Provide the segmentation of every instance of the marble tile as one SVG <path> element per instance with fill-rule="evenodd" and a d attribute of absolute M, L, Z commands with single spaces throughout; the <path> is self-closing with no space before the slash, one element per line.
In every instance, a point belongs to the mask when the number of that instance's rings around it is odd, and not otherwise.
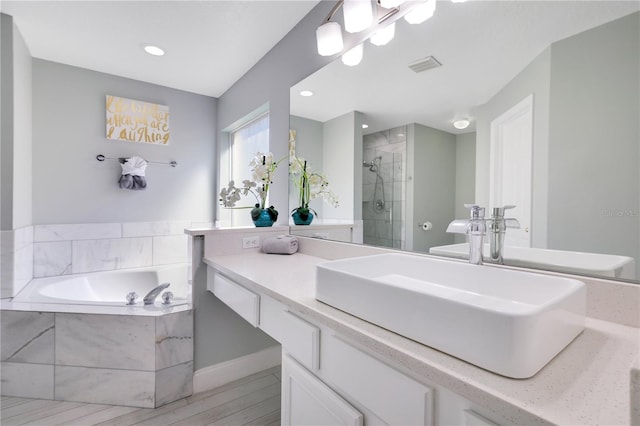
<path fill-rule="evenodd" d="M 122 237 L 134 237 L 155 236 L 178 235 L 184 235 L 184 228 L 188 228 L 192 225 L 190 221 L 164 221 L 160 222 L 144 222 L 122 223 Z"/>
<path fill-rule="evenodd" d="M 156 346 L 156 357 L 155 366 L 156 370 L 160 370 L 172 366 L 193 360 L 193 318 L 192 311 L 188 311 L 174 314 L 156 317 L 156 338 L 155 342 Z"/>
<path fill-rule="evenodd" d="M 148 237 L 142 238 L 130 238 L 97 240 L 73 241 L 72 246 L 72 272 L 77 273 L 119 269 L 152 266 L 152 238 Z"/>
<path fill-rule="evenodd" d="M 63 314 L 58 312 L 56 319 L 55 365 L 109 368 L 118 368 L 136 370 L 155 371 L 155 321 L 153 317 L 118 315 Z"/>
<path fill-rule="evenodd" d="M 34 226 L 34 242 L 58 241 L 73 240 L 90 240 L 97 239 L 122 238 L 122 225 L 119 223 L 94 223 L 90 224 L 64 224 L 38 225 Z"/>
<path fill-rule="evenodd" d="M 0 326 L 1 336 L 0 359 L 3 361 L 27 363 L 54 364 L 54 340 L 55 330 L 53 313 L 10 311 L 0 311 Z"/>
<path fill-rule="evenodd" d="M 72 269 L 72 241 L 59 241 L 57 242 L 38 242 L 33 244 L 33 277 L 39 277 L 56 276 L 70 274 Z"/>
<path fill-rule="evenodd" d="M 33 277 L 34 269 L 34 245 L 31 243 L 16 250 L 14 257 L 14 287 L 13 292 L 15 296 L 24 286 L 30 282 Z"/>
<path fill-rule="evenodd" d="M 34 226 L 28 226 L 26 227 L 20 228 L 13 231 L 14 233 L 14 249 L 18 250 L 34 243 Z"/>
<path fill-rule="evenodd" d="M 153 264 L 158 265 L 188 262 L 188 240 L 187 235 L 176 235 L 174 236 L 163 236 L 153 237 Z"/>
<path fill-rule="evenodd" d="M 193 392 L 193 361 L 178 365 L 156 372 L 155 397 L 155 406 L 158 407 L 185 397 L 190 396 Z"/>
<path fill-rule="evenodd" d="M 78 367 L 60 366 L 55 366 L 55 399 L 59 400 L 141 407 L 148 408 L 154 408 L 155 378 L 155 372 Z"/>
<path fill-rule="evenodd" d="M 1 392 L 2 396 L 8 396 L 29 398 L 50 399 L 54 398 L 54 365 L 18 363 L 9 362 L 1 362 Z"/>

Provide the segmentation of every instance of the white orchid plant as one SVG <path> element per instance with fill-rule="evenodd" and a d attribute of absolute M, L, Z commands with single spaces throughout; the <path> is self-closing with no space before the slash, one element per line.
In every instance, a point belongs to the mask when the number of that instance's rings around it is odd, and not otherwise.
<path fill-rule="evenodd" d="M 273 206 L 266 207 L 269 188 L 273 182 L 272 177 L 279 164 L 283 160 L 274 161 L 272 153 L 265 153 L 257 152 L 252 160 L 249 164 L 252 173 L 251 180 L 247 179 L 242 181 L 242 186 L 237 187 L 234 180 L 230 181 L 227 187 L 220 190 L 220 204 L 227 208 L 252 208 L 251 215 L 253 220 L 257 220 L 262 210 L 266 210 L 273 221 L 277 220 L 278 212 Z M 236 203 L 244 196 L 248 195 L 250 193 L 256 198 L 256 202 L 253 208 L 249 206 L 240 207 L 236 207 Z"/>
<path fill-rule="evenodd" d="M 309 207 L 310 201 L 317 198 L 323 198 L 326 202 L 334 207 L 339 207 L 339 201 L 337 195 L 332 191 L 326 178 L 321 172 L 313 170 L 308 162 L 303 158 L 295 155 L 295 138 L 290 135 L 289 148 L 290 165 L 289 172 L 297 192 L 299 202 L 298 207 L 294 208 L 290 213 L 298 212 L 302 220 L 307 220 L 309 216 L 309 212 L 313 212 L 318 217 L 317 211 Z"/>

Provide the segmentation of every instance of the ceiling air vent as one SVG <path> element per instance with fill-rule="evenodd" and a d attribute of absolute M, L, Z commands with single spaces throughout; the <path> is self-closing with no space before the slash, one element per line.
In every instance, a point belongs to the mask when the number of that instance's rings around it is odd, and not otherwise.
<path fill-rule="evenodd" d="M 409 64 L 409 68 L 413 70 L 414 72 L 418 73 L 434 68 L 440 67 L 442 64 L 432 56 L 428 56 L 428 57 L 420 59 Z"/>

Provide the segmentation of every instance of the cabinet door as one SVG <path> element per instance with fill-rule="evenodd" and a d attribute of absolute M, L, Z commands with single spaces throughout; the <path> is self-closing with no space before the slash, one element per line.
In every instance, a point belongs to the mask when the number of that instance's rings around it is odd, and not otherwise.
<path fill-rule="evenodd" d="M 306 425 L 313 426 L 340 425 L 363 426 L 363 416 L 342 398 L 312 374 L 306 370 L 287 354 L 283 354 L 282 371 L 282 401 L 281 420 L 283 426 L 293 425 L 298 426 Z"/>

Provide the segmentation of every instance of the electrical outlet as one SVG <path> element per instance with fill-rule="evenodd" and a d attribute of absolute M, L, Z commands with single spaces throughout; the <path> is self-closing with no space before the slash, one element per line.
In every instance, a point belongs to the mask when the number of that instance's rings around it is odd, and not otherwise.
<path fill-rule="evenodd" d="M 260 247 L 260 237 L 258 236 L 253 236 L 251 237 L 244 237 L 242 241 L 242 245 L 243 249 L 256 248 Z"/>

